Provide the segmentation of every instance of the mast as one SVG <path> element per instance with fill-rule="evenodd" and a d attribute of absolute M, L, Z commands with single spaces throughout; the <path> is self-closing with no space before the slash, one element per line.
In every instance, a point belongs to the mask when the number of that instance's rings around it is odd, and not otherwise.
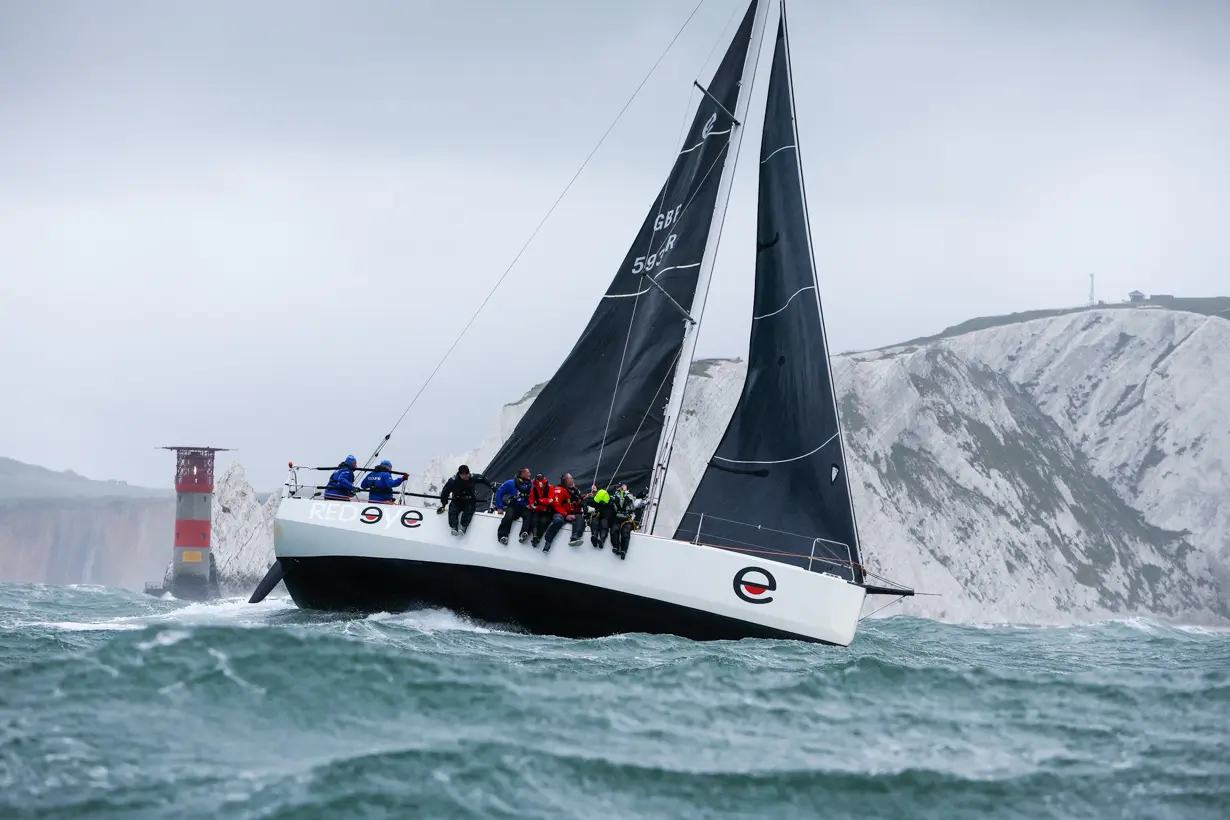
<path fill-rule="evenodd" d="M 728 146 L 731 154 L 723 166 L 717 196 L 697 283 L 693 305 L 692 321 L 686 323 L 684 340 L 677 363 L 665 416 L 666 422 L 659 442 L 644 520 L 651 521 L 648 531 L 652 534 L 680 415 L 688 376 L 698 337 L 741 145 L 744 128 L 771 0 L 754 0 L 756 7 L 750 42 L 742 71 L 739 94 L 733 116 L 735 122 Z"/>
<path fill-rule="evenodd" d="M 798 179 L 803 205 L 803 220 L 814 285 L 813 292 L 820 321 L 820 331 L 826 357 L 825 365 L 828 369 L 830 382 L 832 377 L 831 355 L 819 292 L 818 271 L 815 261 L 814 250 L 803 172 L 803 163 L 801 155 L 801 143 L 799 138 L 788 30 L 785 6 L 785 0 L 780 0 L 783 41 L 785 51 L 790 105 L 798 172 Z M 837 423 L 837 441 L 842 465 L 849 465 L 845 452 L 843 428 L 836 398 L 836 385 L 831 389 L 833 413 Z M 861 556 L 862 552 L 853 500 L 853 492 L 848 492 L 849 513 L 853 524 L 854 556 Z M 863 582 L 861 567 L 856 565 L 852 567 L 855 583 Z"/>

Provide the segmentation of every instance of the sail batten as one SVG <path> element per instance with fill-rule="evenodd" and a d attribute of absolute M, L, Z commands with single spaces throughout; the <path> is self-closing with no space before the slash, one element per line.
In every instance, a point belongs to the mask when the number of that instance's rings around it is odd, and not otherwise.
<path fill-rule="evenodd" d="M 755 291 L 746 378 L 738 404 L 673 537 L 760 555 L 766 560 L 788 563 L 862 582 L 859 547 L 825 335 L 806 208 L 789 61 L 789 47 L 784 12 L 778 26 L 763 127 L 759 173 Z"/>
<path fill-rule="evenodd" d="M 753 0 L 699 104 L 674 164 L 618 270 L 580 337 L 483 473 L 493 478 L 508 478 L 523 466 L 556 480 L 563 472 L 571 472 L 579 485 L 627 483 L 635 489 L 648 486 L 672 391 L 671 377 L 684 346 L 689 319 L 679 314 L 692 312 L 716 210 L 732 135 L 738 133 L 729 111 L 737 111 L 746 60 L 752 40 L 759 5 L 768 0 Z M 497 346 L 508 367 L 527 370 L 535 360 L 549 357 L 559 347 L 558 340 L 535 336 L 528 339 L 511 338 Z"/>

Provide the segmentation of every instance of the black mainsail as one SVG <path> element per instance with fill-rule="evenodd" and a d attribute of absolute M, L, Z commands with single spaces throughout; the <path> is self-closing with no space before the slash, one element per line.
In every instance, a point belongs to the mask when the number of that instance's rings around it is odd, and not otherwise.
<path fill-rule="evenodd" d="M 556 481 L 562 472 L 572 472 L 579 485 L 628 483 L 634 490 L 648 485 L 664 422 L 663 411 L 673 389 L 670 381 L 685 337 L 685 313 L 692 308 L 729 147 L 757 5 L 752 1 L 700 104 L 676 162 L 598 308 L 567 357 L 483 472 L 493 480 L 510 477 L 523 465 Z M 518 363 L 554 348 L 535 337 L 522 348 L 503 352 Z"/>
<path fill-rule="evenodd" d="M 756 280 L 747 374 L 741 398 L 674 537 L 732 549 L 756 548 L 757 555 L 862 582 L 858 541 L 816 279 L 801 170 L 785 20 L 783 8 L 772 64 L 760 159 Z"/>

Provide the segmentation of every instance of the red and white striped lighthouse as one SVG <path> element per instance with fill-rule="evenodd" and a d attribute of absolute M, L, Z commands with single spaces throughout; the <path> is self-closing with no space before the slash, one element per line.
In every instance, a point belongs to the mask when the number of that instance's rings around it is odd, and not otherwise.
<path fill-rule="evenodd" d="M 181 600 L 203 600 L 219 596 L 211 539 L 211 524 L 215 453 L 228 450 L 222 447 L 162 447 L 176 452 L 175 486 L 177 495 L 175 530 L 169 589 L 174 597 Z"/>

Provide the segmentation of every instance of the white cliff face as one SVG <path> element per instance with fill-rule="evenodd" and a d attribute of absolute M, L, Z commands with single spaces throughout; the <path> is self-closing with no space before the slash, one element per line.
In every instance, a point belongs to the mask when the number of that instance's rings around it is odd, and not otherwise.
<path fill-rule="evenodd" d="M 212 506 L 212 542 L 219 580 L 224 595 L 248 594 L 264 575 L 274 560 L 273 539 L 273 522 L 280 496 L 275 492 L 263 505 L 259 502 L 255 492 L 247 480 L 243 465 L 235 461 L 216 483 Z"/>
<path fill-rule="evenodd" d="M 1143 612 L 1197 622 L 1220 607 L 1210 579 L 1188 572 L 1182 556 L 1192 548 L 1182 535 L 1153 525 L 1094 470 L 1087 457 L 1021 387 L 973 357 L 961 356 L 946 344 L 894 350 L 845 358 L 836 378 L 845 386 L 841 398 L 865 562 L 875 571 L 943 597 L 910 601 L 905 610 L 949 619 L 1049 622 Z"/>
<path fill-rule="evenodd" d="M 1224 589 L 1230 589 L 1230 426 L 1230 381 L 1217 377 L 1230 372 L 1230 322 L 1220 318 L 1165 310 L 1087 312 L 1011 328 L 996 328 L 950 341 L 953 350 L 1001 368 L 1008 378 L 1021 385 L 1087 457 L 1093 470 L 1108 482 L 1153 525 L 1173 530 L 1188 530 L 1193 550 L 1187 555 L 1187 569 L 1194 574 L 1206 570 L 1216 574 Z"/>
<path fill-rule="evenodd" d="M 420 476 L 411 476 L 408 485 L 409 491 L 428 494 L 439 493 L 445 481 L 455 473 L 459 465 L 465 464 L 475 471 L 481 472 L 496 454 L 501 446 L 512 434 L 516 426 L 545 384 L 540 384 L 531 389 L 517 402 L 502 407 L 496 431 L 473 450 L 463 454 L 436 457 L 427 464 Z M 494 481 L 509 477 L 488 476 Z M 429 506 L 431 502 L 424 499 L 423 506 Z"/>
<path fill-rule="evenodd" d="M 1084 312 L 1000 327 L 929 343 L 833 358 L 864 563 L 874 572 L 938 596 L 913 598 L 888 610 L 958 621 L 1052 623 L 1141 613 L 1190 622 L 1220 622 L 1230 616 L 1230 480 L 1230 385 L 1217 386 L 1217 374 L 1230 373 L 1230 321 L 1165 310 L 1105 310 Z M 707 360 L 694 363 L 656 531 L 672 532 L 722 435 L 742 388 L 746 365 L 736 360 Z M 528 397 L 503 409 L 499 431 L 474 452 L 433 461 L 424 472 L 425 484 L 438 483 L 464 461 L 481 470 L 533 401 Z M 890 599 L 870 599 L 872 608 Z"/>

